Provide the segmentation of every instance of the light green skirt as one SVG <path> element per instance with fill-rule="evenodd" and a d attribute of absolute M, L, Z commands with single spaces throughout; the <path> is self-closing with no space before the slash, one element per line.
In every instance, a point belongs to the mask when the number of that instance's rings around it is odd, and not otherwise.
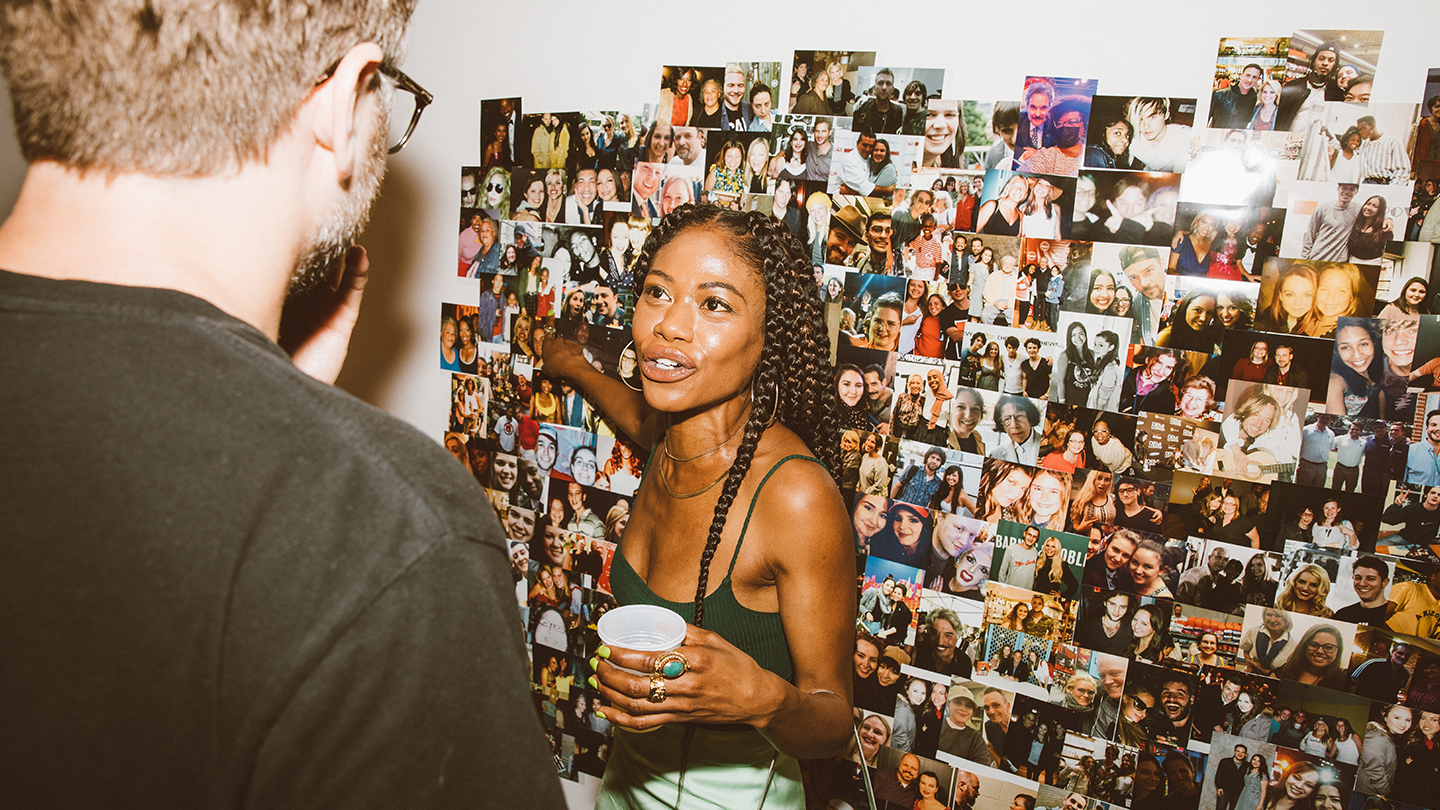
<path fill-rule="evenodd" d="M 767 810 L 786 810 L 804 807 L 804 792 L 797 760 L 780 753 L 757 731 L 715 731 L 697 727 L 691 740 L 688 760 L 682 774 L 681 761 L 685 725 L 672 723 L 647 733 L 636 733 L 616 726 L 613 746 L 595 807 L 599 810 L 623 810 L 660 808 L 738 810 L 763 807 Z"/>

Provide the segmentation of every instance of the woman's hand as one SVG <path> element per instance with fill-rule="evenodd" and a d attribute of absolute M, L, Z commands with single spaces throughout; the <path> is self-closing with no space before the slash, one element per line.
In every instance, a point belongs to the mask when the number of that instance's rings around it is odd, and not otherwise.
<path fill-rule="evenodd" d="M 582 347 L 573 341 L 550 333 L 544 341 L 542 354 L 544 367 L 552 375 L 564 378 L 573 378 L 577 369 L 581 367 L 593 369 L 585 358 Z"/>
<path fill-rule="evenodd" d="M 637 731 L 668 723 L 689 722 L 750 725 L 762 729 L 785 704 L 787 686 L 781 679 L 760 667 L 752 658 L 713 632 L 688 624 L 685 642 L 677 651 L 689 661 L 689 670 L 675 678 L 664 678 L 665 698 L 658 703 L 649 701 L 651 678 L 622 671 L 619 667 L 647 673 L 653 672 L 655 660 L 665 652 L 643 652 L 602 646 L 590 665 L 597 674 L 589 680 L 592 687 L 598 689 L 611 706 L 603 711 L 605 720 Z"/>

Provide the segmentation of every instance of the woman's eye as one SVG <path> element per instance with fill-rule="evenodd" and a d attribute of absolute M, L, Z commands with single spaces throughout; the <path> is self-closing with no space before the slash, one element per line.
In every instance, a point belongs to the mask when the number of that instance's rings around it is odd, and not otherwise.
<path fill-rule="evenodd" d="M 646 297 L 659 299 L 667 297 L 665 291 L 660 287 L 654 285 L 645 287 L 644 293 Z"/>
<path fill-rule="evenodd" d="M 719 298 L 707 298 L 703 305 L 707 310 L 714 311 L 734 311 L 726 302 Z"/>

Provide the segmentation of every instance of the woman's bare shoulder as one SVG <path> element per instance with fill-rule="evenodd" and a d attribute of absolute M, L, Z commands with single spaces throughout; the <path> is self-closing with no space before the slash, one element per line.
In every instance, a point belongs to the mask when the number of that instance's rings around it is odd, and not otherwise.
<path fill-rule="evenodd" d="M 757 487 L 768 476 L 756 504 L 756 518 L 781 517 L 788 514 L 791 521 L 800 516 L 807 520 L 833 507 L 844 511 L 834 479 L 824 465 L 813 460 L 816 456 L 800 437 L 782 425 L 777 424 L 768 429 L 751 466 L 751 475 Z M 797 455 L 804 458 L 787 458 Z"/>

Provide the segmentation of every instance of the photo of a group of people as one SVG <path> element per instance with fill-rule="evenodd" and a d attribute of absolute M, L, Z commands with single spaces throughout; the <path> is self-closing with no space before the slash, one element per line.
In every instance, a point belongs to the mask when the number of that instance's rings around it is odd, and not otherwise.
<path fill-rule="evenodd" d="M 610 569 L 644 472 L 647 457 L 543 362 L 547 330 L 576 341 L 596 369 L 634 388 L 642 381 L 628 329 L 636 300 L 635 262 L 661 217 L 699 200 L 776 217 L 807 250 L 835 349 L 841 486 L 855 535 L 857 606 L 853 683 L 856 735 L 850 752 L 807 777 L 820 806 L 983 809 L 1330 810 L 1434 805 L 1423 789 L 1440 774 L 1440 409 L 1440 311 L 1433 243 L 1440 240 L 1440 69 L 1415 104 L 1370 104 L 1381 32 L 1305 30 L 1288 36 L 1221 39 L 1209 95 L 1105 95 L 1095 79 L 1026 75 L 1010 100 L 973 101 L 946 71 L 884 62 L 874 52 L 794 51 L 792 61 L 663 66 L 657 94 L 626 111 L 522 112 L 521 98 L 482 101 L 478 160 L 462 169 L 457 276 L 475 280 L 478 298 L 441 306 L 441 364 L 451 391 L 444 444 L 489 492 L 510 541 L 512 568 L 532 650 L 537 703 L 565 777 L 588 782 L 602 772 L 611 742 L 603 696 L 585 687 L 596 619 L 612 606 Z"/>

